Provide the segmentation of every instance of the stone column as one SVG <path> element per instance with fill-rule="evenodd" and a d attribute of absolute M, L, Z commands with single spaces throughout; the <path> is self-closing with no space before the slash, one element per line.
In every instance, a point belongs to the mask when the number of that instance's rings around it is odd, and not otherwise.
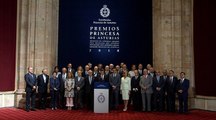
<path fill-rule="evenodd" d="M 153 64 L 155 68 L 162 71 L 164 69 L 170 69 L 174 70 L 176 75 L 179 77 L 179 73 L 182 71 L 186 73 L 186 77 L 190 80 L 190 97 L 194 96 L 193 88 L 194 90 L 194 68 L 193 45 L 193 0 L 153 0 Z M 193 106 L 193 102 L 189 105 Z"/>
<path fill-rule="evenodd" d="M 52 71 L 54 66 L 57 65 L 57 61 L 58 39 L 58 18 L 59 4 L 59 0 L 18 0 L 17 26 L 17 47 L 16 70 L 16 88 L 17 88 L 15 100 L 15 107 L 23 107 L 23 102 L 25 102 L 24 92 L 25 86 L 24 76 L 27 72 L 28 66 L 34 66 L 34 71 L 36 75 L 41 74 L 42 68 L 47 68 L 50 74 Z"/>

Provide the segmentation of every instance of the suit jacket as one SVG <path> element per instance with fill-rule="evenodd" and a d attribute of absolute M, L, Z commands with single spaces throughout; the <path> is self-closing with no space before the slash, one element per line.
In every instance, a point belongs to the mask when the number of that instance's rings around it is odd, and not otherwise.
<path fill-rule="evenodd" d="M 88 75 L 88 71 L 83 71 L 82 77 L 83 76 L 85 79 Z"/>
<path fill-rule="evenodd" d="M 94 79 L 96 82 L 99 82 L 100 77 L 100 73 L 98 71 L 97 73 L 93 73 Z"/>
<path fill-rule="evenodd" d="M 108 82 L 109 82 L 109 78 L 110 74 L 108 73 L 106 74 L 105 72 L 104 77 L 105 81 Z"/>
<path fill-rule="evenodd" d="M 58 79 L 59 79 L 60 86 L 59 90 L 60 88 L 60 92 L 64 92 L 65 90 L 65 84 L 66 78 L 63 77 L 63 73 L 59 75 Z M 66 75 L 67 77 L 67 73 L 65 73 Z"/>
<path fill-rule="evenodd" d="M 143 70 L 138 70 L 139 74 L 139 76 L 142 76 L 143 74 Z"/>
<path fill-rule="evenodd" d="M 152 88 L 153 86 L 153 91 L 157 93 L 164 93 L 164 90 L 165 82 L 162 76 L 159 77 L 159 83 L 156 75 L 154 78 L 153 76 L 153 83 Z M 158 87 L 162 89 L 159 91 L 156 90 L 157 86 Z"/>
<path fill-rule="evenodd" d="M 174 95 L 176 93 L 176 89 L 177 81 L 178 81 L 177 77 L 173 76 L 173 81 L 171 84 L 170 78 L 170 76 L 166 82 L 165 89 L 168 95 L 169 94 Z"/>
<path fill-rule="evenodd" d="M 139 92 L 140 90 L 140 85 L 139 84 L 140 80 L 140 76 L 137 77 L 137 80 L 135 77 L 135 76 L 131 78 L 131 90 L 134 91 L 132 90 L 137 88 L 138 90 Z"/>
<path fill-rule="evenodd" d="M 163 76 L 161 76 L 163 80 L 165 83 L 166 85 L 166 83 L 169 79 L 169 77 L 167 76 L 161 75 Z M 165 87 L 165 86 L 164 85 L 164 87 Z"/>
<path fill-rule="evenodd" d="M 82 72 L 82 76 L 85 78 L 87 76 L 85 72 L 86 71 Z M 76 78 L 78 75 L 78 71 L 76 71 L 74 75 Z"/>
<path fill-rule="evenodd" d="M 151 73 L 148 73 L 148 76 L 149 74 L 152 78 L 156 76 L 155 72 Z"/>
<path fill-rule="evenodd" d="M 188 95 L 189 84 L 189 80 L 188 79 L 184 79 L 183 83 L 181 83 L 181 79 L 179 79 L 177 83 L 177 87 L 176 87 L 178 92 L 178 90 L 183 90 L 183 93 L 176 92 L 179 94 Z"/>
<path fill-rule="evenodd" d="M 97 82 L 109 82 L 109 76 L 104 74 L 103 78 L 101 74 L 99 77 L 99 81 Z"/>
<path fill-rule="evenodd" d="M 86 93 L 88 93 L 93 92 L 94 88 L 94 84 L 95 80 L 94 76 L 92 76 L 92 80 L 90 85 L 89 78 L 89 76 L 86 76 L 85 81 L 85 89 Z"/>
<path fill-rule="evenodd" d="M 77 90 L 77 87 L 80 87 L 80 91 L 82 91 L 84 89 L 85 81 L 84 77 L 81 77 L 79 81 L 78 82 L 78 77 L 75 77 L 75 90 Z"/>
<path fill-rule="evenodd" d="M 55 80 L 52 76 L 50 79 L 50 91 L 54 91 L 54 88 L 58 89 L 56 90 L 59 91 L 60 85 L 60 83 L 57 77 Z M 56 81 L 56 85 L 55 83 Z"/>
<path fill-rule="evenodd" d="M 28 92 L 32 92 L 33 88 L 33 86 L 37 86 L 37 84 L 36 75 L 34 74 L 30 75 L 30 73 L 26 73 L 28 74 L 25 74 L 24 79 L 25 77 L 26 86 L 25 91 Z M 34 89 L 34 91 L 35 91 L 35 90 Z"/>
<path fill-rule="evenodd" d="M 148 75 L 146 79 L 143 75 L 141 78 L 139 84 L 141 88 L 141 93 L 145 93 L 152 94 L 153 93 L 152 84 L 153 84 L 152 77 L 151 75 Z M 147 88 L 145 91 L 144 87 L 148 87 Z"/>
<path fill-rule="evenodd" d="M 121 78 L 119 74 L 116 74 L 116 77 L 113 76 L 113 74 L 110 74 L 109 80 L 111 87 L 114 86 L 116 86 L 116 90 L 119 90 L 121 82 Z"/>
<path fill-rule="evenodd" d="M 75 69 L 71 68 L 67 68 L 68 73 L 69 72 L 72 72 L 73 75 L 75 75 Z"/>
<path fill-rule="evenodd" d="M 49 80 L 49 76 L 47 75 L 45 75 L 46 77 L 45 81 L 47 82 L 44 82 L 43 74 L 42 74 L 37 77 L 37 78 L 38 92 L 41 93 L 47 93 L 48 84 Z"/>

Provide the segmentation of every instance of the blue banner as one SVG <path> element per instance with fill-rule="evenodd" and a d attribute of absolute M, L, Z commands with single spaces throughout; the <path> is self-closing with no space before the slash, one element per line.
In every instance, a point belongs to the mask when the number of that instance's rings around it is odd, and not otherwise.
<path fill-rule="evenodd" d="M 80 65 L 84 65 L 91 61 L 94 64 L 102 63 L 103 64 L 107 64 L 111 63 L 115 64 L 119 64 L 122 62 L 129 64 L 136 64 L 141 63 L 145 65 L 148 63 L 152 63 L 152 0 L 60 0 L 59 34 L 58 59 L 58 64 L 61 66 L 65 66 L 70 62 L 76 66 Z"/>

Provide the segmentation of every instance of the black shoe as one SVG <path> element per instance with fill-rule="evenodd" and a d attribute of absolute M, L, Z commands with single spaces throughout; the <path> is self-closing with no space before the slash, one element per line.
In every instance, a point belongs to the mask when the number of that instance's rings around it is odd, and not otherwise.
<path fill-rule="evenodd" d="M 31 111 L 36 111 L 36 109 L 32 108 Z"/>
<path fill-rule="evenodd" d="M 29 109 L 26 109 L 27 112 L 29 112 Z"/>

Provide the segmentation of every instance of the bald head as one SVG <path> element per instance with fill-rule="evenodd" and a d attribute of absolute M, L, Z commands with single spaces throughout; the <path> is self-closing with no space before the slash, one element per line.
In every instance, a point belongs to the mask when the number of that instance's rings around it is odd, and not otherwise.
<path fill-rule="evenodd" d="M 63 69 L 62 67 L 62 73 L 66 73 L 67 71 L 68 70 L 64 67 Z"/>
<path fill-rule="evenodd" d="M 144 69 L 143 72 L 144 75 L 147 75 L 148 74 L 148 70 L 146 69 Z"/>

